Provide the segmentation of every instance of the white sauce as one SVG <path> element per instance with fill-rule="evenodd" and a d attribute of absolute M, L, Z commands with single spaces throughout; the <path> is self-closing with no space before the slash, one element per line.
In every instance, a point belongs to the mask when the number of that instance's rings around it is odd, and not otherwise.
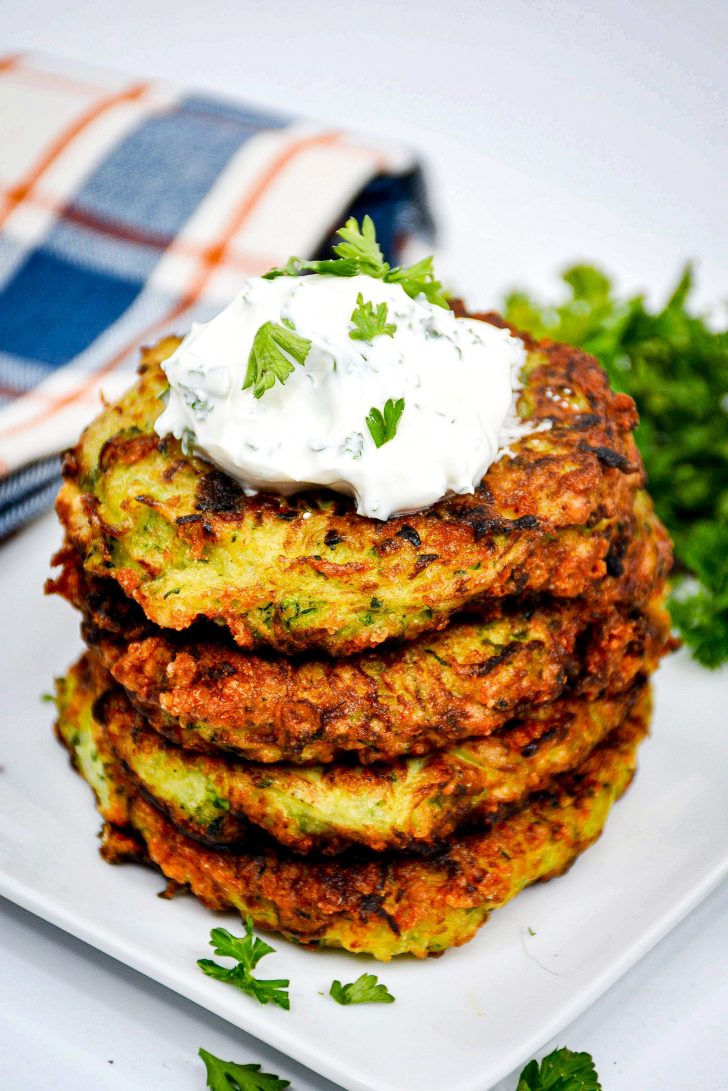
<path fill-rule="evenodd" d="M 399 285 L 367 277 L 312 276 L 249 279 L 227 308 L 205 325 L 196 325 L 164 366 L 170 385 L 168 404 L 155 424 L 158 435 L 173 434 L 243 484 L 249 494 L 261 490 L 288 495 L 314 484 L 356 496 L 358 514 L 382 519 L 427 507 L 449 493 L 471 493 L 495 458 L 529 428 L 514 413 L 519 371 L 525 359 L 524 345 L 507 331 L 476 320 L 464 319 L 419 297 L 413 301 Z M 254 336 L 262 324 L 269 321 L 286 324 L 312 343 L 303 366 L 292 360 L 294 372 L 256 399 L 251 388 L 242 390 Z M 360 292 L 366 302 L 387 304 L 387 322 L 397 324 L 393 335 L 378 335 L 370 342 L 351 339 L 351 318 Z M 365 420 L 373 407 L 382 411 L 388 399 L 404 398 L 405 406 L 394 438 L 377 448 Z"/>

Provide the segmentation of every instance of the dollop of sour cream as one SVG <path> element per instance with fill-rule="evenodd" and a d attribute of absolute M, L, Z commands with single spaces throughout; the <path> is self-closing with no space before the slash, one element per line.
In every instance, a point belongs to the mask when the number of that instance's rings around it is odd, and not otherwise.
<path fill-rule="evenodd" d="M 420 296 L 412 300 L 400 285 L 365 276 L 313 275 L 273 279 L 251 278 L 221 313 L 204 325 L 196 325 L 163 366 L 170 384 L 167 405 L 155 424 L 158 435 L 172 434 L 240 482 L 249 494 L 262 490 L 289 495 L 310 486 L 323 486 L 355 496 L 359 514 L 380 519 L 425 508 L 449 493 L 471 493 L 493 461 L 528 429 L 515 413 L 518 373 L 525 359 L 524 344 L 507 331 L 474 319 L 460 318 Z M 252 388 L 242 389 L 256 332 L 267 322 L 279 323 L 312 343 L 302 366 L 292 358 L 293 372 L 256 398 Z M 386 322 L 397 327 L 368 341 L 351 338 L 358 296 L 375 306 L 386 303 Z M 394 437 L 378 447 L 366 422 L 372 408 L 383 412 L 388 400 L 405 402 Z"/>

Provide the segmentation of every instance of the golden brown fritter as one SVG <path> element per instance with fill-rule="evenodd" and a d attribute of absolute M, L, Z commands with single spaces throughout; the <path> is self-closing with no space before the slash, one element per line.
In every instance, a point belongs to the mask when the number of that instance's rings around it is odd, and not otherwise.
<path fill-rule="evenodd" d="M 341 660 L 320 656 L 293 659 L 245 653 L 230 643 L 191 631 L 184 640 L 154 628 L 112 582 L 85 576 L 72 549 L 61 556 L 64 571 L 50 586 L 85 612 L 84 636 L 153 727 L 185 748 L 203 751 L 226 750 L 255 761 L 328 762 L 350 753 L 365 763 L 436 750 L 468 738 L 485 736 L 542 702 L 556 699 L 567 687 L 585 695 L 626 690 L 638 673 L 650 673 L 670 646 L 670 621 L 662 603 L 664 572 L 670 560 L 665 539 L 647 508 L 647 516 L 620 562 L 619 575 L 605 577 L 590 599 L 531 604 L 483 618 L 458 619 L 442 632 Z"/>
<path fill-rule="evenodd" d="M 350 753 L 364 764 L 405 755 L 420 755 L 473 738 L 485 737 L 512 719 L 561 696 L 568 687 L 591 697 L 607 689 L 617 692 L 628 688 L 638 673 L 652 673 L 669 644 L 669 621 L 660 598 L 644 612 L 632 616 L 615 611 L 585 624 L 576 612 L 542 608 L 529 618 L 509 617 L 489 623 L 459 625 L 456 634 L 447 629 L 435 648 L 406 646 L 377 656 L 377 663 L 255 661 L 213 644 L 179 648 L 158 637 L 132 644 L 119 655 L 119 645 L 102 642 L 98 647 L 113 674 L 155 728 L 184 748 L 206 752 L 225 750 L 255 761 L 329 762 Z"/>
<path fill-rule="evenodd" d="M 555 777 L 581 764 L 592 749 L 621 724 L 646 687 L 641 681 L 626 692 L 589 700 L 571 696 L 543 706 L 487 739 L 472 741 L 428 756 L 366 766 L 338 763 L 301 768 L 284 763 L 263 765 L 217 756 L 195 754 L 170 744 L 149 727 L 93 655 L 86 654 L 67 675 L 59 702 L 59 721 L 73 724 L 92 715 L 89 727 L 101 752 L 109 747 L 134 783 L 184 831 L 209 844 L 233 844 L 250 838 L 250 823 L 262 828 L 276 840 L 298 852 L 338 853 L 355 842 L 376 851 L 411 848 L 441 842 L 464 824 L 479 828 L 520 807 L 532 792 L 547 790 Z"/>
<path fill-rule="evenodd" d="M 308 945 L 341 947 L 385 960 L 407 952 L 421 957 L 469 941 L 494 908 L 501 906 L 530 883 L 559 875 L 599 836 L 612 803 L 628 786 L 636 768 L 636 750 L 647 729 L 649 702 L 645 694 L 622 725 L 576 772 L 562 776 L 549 793 L 535 797 L 526 808 L 486 832 L 453 838 L 448 846 L 431 857 L 395 853 L 359 855 L 325 859 L 296 857 L 265 842 L 240 854 L 207 849 L 181 833 L 132 787 L 114 761 L 76 762 L 96 793 L 101 812 L 107 820 L 103 850 L 108 860 L 150 859 L 174 886 L 188 888 L 211 909 L 236 909 L 259 925 Z M 59 733 L 73 754 L 86 744 L 82 723 Z M 110 824 L 120 821 L 118 806 L 107 813 L 104 800 L 110 785 L 126 805 L 124 826 Z"/>
<path fill-rule="evenodd" d="M 58 513 L 90 574 L 113 577 L 155 624 L 184 631 L 201 615 L 227 627 L 241 648 L 268 645 L 288 653 L 320 647 L 336 655 L 353 654 L 394 637 L 407 637 L 444 627 L 451 614 L 477 599 L 546 592 L 567 598 L 583 594 L 609 570 L 610 558 L 629 535 L 634 492 L 644 478 L 631 432 L 636 422 L 635 406 L 626 395 L 610 392 L 603 370 L 589 355 L 563 345 L 530 343 L 518 412 L 535 425 L 551 425 L 524 438 L 491 468 L 473 495 L 450 497 L 424 511 L 382 522 L 356 515 L 349 500 L 326 492 L 312 492 L 290 499 L 264 494 L 248 498 L 234 481 L 197 457 L 184 455 L 175 439 L 157 437 L 153 430 L 166 380 L 159 364 L 179 343 L 170 338 L 144 353 L 140 382 L 117 403 L 103 411 L 64 460 L 65 483 L 58 498 Z"/>

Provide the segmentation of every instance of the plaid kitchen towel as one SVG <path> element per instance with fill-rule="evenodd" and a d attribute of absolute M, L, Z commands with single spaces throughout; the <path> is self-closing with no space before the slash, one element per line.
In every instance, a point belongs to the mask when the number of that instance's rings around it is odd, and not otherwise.
<path fill-rule="evenodd" d="M 408 149 L 221 99 L 30 55 L 0 58 L 0 539 L 51 504 L 59 485 L 58 452 L 71 443 L 99 408 L 101 394 L 114 399 L 130 381 L 140 345 L 210 317 L 235 293 L 242 279 L 286 261 L 291 254 L 313 258 L 329 248 L 333 231 L 349 215 L 372 214 L 387 258 L 397 262 L 409 241 L 430 235 L 431 223 L 420 170 Z"/>

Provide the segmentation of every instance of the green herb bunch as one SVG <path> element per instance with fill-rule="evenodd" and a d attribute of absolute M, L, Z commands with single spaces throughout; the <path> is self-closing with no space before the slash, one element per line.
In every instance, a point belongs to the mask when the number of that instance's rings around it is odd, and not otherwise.
<path fill-rule="evenodd" d="M 664 308 L 653 310 L 641 295 L 620 299 L 605 273 L 589 265 L 575 265 L 562 275 L 569 294 L 561 304 L 546 304 L 524 291 L 513 291 L 505 300 L 504 315 L 514 327 L 582 347 L 600 360 L 615 388 L 634 397 L 641 417 L 636 436 L 648 474 L 650 491 L 658 513 L 674 540 L 676 561 L 670 607 L 675 624 L 698 661 L 711 668 L 728 660 L 728 330 L 714 331 L 702 316 L 691 312 L 688 302 L 694 276 L 688 265 Z"/>

